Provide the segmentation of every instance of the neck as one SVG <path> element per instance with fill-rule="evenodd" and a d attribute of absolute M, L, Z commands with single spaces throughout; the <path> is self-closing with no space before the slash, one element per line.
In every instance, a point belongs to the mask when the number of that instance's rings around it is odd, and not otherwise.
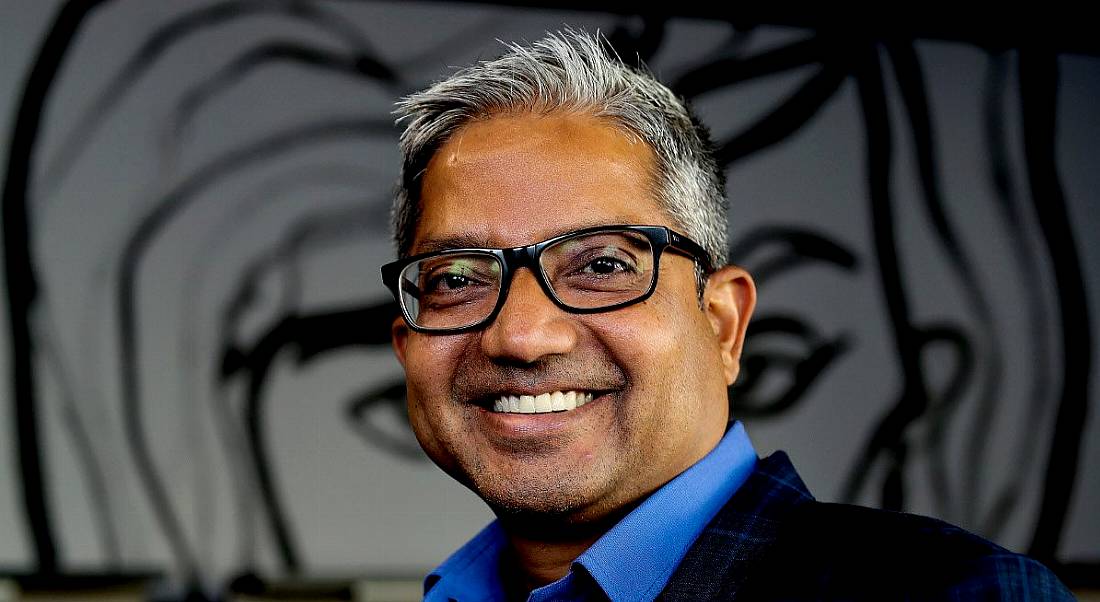
<path fill-rule="evenodd" d="M 593 544 L 597 540 L 598 536 L 588 538 L 584 540 L 556 541 L 534 540 L 521 536 L 509 535 L 510 553 L 503 558 L 501 569 L 504 582 L 507 588 L 520 595 L 523 600 L 530 591 L 561 579 L 568 573 L 572 562 Z"/>
<path fill-rule="evenodd" d="M 569 572 L 571 564 L 600 538 L 637 504 L 632 504 L 618 511 L 595 520 L 579 522 L 526 515 L 508 515 L 497 513 L 509 541 L 509 553 L 502 558 L 501 571 L 506 588 L 521 599 L 526 599 L 526 595 L 532 590 L 561 579 Z"/>

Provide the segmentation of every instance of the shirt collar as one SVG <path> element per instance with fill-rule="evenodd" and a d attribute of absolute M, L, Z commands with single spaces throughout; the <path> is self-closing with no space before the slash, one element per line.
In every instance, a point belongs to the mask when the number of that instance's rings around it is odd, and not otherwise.
<path fill-rule="evenodd" d="M 706 526 L 747 478 L 755 466 L 756 454 L 741 423 L 735 422 L 717 446 L 697 463 L 661 487 L 604 535 L 573 563 L 585 569 L 612 602 L 653 599 L 663 588 L 691 546 Z M 507 547 L 507 538 L 498 521 L 494 521 L 451 556 L 425 579 L 425 600 L 504 600 L 504 594 L 499 573 L 500 554 Z M 538 598 L 539 591 L 562 590 L 560 581 L 534 591 L 532 598 Z M 575 568 L 563 580 L 572 579 L 578 572 Z"/>
<path fill-rule="evenodd" d="M 501 553 L 507 546 L 507 538 L 498 520 L 494 520 L 473 538 L 453 554 L 435 570 L 427 576 L 424 583 L 425 601 L 434 600 L 484 600 L 488 602 L 506 600 L 499 574 L 499 558 Z"/>
<path fill-rule="evenodd" d="M 659 489 L 611 529 L 575 562 L 585 568 L 612 601 L 651 600 L 661 591 L 694 542 L 722 507 L 747 478 L 755 466 L 756 454 L 741 423 L 737 422 L 731 426 L 719 444 L 700 461 Z"/>

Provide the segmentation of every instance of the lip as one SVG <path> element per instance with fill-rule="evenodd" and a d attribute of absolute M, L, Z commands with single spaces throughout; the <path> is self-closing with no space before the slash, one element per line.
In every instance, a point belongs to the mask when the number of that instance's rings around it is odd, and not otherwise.
<path fill-rule="evenodd" d="M 468 403 L 474 405 L 491 413 L 495 402 L 503 396 L 529 396 L 536 397 L 545 393 L 563 392 L 590 393 L 594 401 L 613 392 L 617 389 L 605 388 L 578 388 L 567 385 L 559 386 L 543 385 L 538 387 L 516 387 L 505 388 L 488 395 L 480 396 Z"/>
<path fill-rule="evenodd" d="M 593 400 L 573 410 L 538 413 L 514 413 L 494 412 L 482 405 L 478 405 L 478 412 L 487 428 L 490 432 L 507 440 L 518 440 L 543 438 L 567 431 L 575 427 L 576 423 L 595 413 L 600 412 L 602 407 L 611 402 L 617 391 L 592 391 Z"/>
<path fill-rule="evenodd" d="M 491 401 L 482 406 L 496 412 L 513 413 L 542 413 L 568 411 L 574 411 L 594 399 L 606 394 L 608 390 L 580 390 L 576 389 L 558 390 L 544 392 L 536 395 L 526 394 L 503 394 L 493 397 Z"/>

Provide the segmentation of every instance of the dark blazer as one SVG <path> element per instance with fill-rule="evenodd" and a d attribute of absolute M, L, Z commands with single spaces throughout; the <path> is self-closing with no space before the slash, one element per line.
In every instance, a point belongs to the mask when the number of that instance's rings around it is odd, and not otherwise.
<path fill-rule="evenodd" d="M 815 502 L 784 453 L 778 452 L 758 462 L 755 470 L 694 543 L 658 599 L 673 601 L 732 600 L 1074 600 L 1073 596 L 1047 568 L 1028 557 L 1016 554 L 956 527 L 931 518 L 846 505 Z"/>

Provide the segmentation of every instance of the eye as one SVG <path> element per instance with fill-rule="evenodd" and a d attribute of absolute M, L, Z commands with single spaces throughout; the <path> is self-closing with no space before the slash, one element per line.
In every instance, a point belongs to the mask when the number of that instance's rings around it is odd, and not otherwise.
<path fill-rule="evenodd" d="M 477 288 L 491 287 L 493 282 L 499 279 L 499 266 L 494 262 L 487 263 L 485 258 L 455 257 L 445 257 L 422 266 L 421 283 L 420 289 L 426 294 L 452 295 L 470 291 Z"/>
<path fill-rule="evenodd" d="M 571 303 L 590 304 L 594 302 L 592 295 L 619 294 L 625 291 L 638 292 L 650 281 L 646 278 L 651 272 L 652 252 L 647 239 L 639 235 L 613 231 L 590 234 L 569 239 L 545 250 L 540 260 L 549 285 L 559 293 L 571 298 Z M 597 303 L 609 303 L 615 300 L 603 299 Z M 578 296 L 582 296 L 586 299 L 581 301 Z"/>
<path fill-rule="evenodd" d="M 783 414 L 805 400 L 810 387 L 833 367 L 832 363 L 848 352 L 850 345 L 844 334 L 830 339 L 822 336 L 811 325 L 796 317 L 787 315 L 766 315 L 754 319 L 749 326 L 741 362 L 743 367 L 741 377 L 730 388 L 730 399 L 742 417 L 764 418 Z"/>
<path fill-rule="evenodd" d="M 434 276 L 428 280 L 426 291 L 449 291 L 459 290 L 473 284 L 473 280 L 465 275 L 460 273 L 445 273 Z"/>
<path fill-rule="evenodd" d="M 574 269 L 575 274 L 587 276 L 612 276 L 618 274 L 632 274 L 638 271 L 633 255 L 617 244 L 606 244 L 581 251 L 575 258 L 575 265 L 580 269 Z"/>
<path fill-rule="evenodd" d="M 621 260 L 611 257 L 600 257 L 590 261 L 582 267 L 581 272 L 598 275 L 608 275 L 620 272 L 630 272 L 634 271 L 632 266 Z"/>

